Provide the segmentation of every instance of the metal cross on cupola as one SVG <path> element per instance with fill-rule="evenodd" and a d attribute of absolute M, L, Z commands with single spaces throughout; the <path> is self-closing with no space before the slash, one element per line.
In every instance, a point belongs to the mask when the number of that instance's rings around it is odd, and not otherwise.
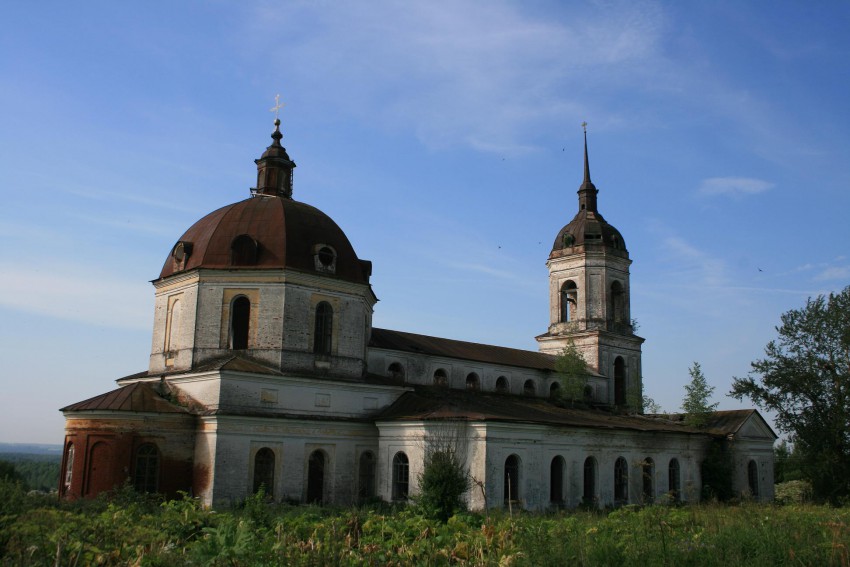
<path fill-rule="evenodd" d="M 275 98 L 275 105 L 270 110 L 271 112 L 275 112 L 275 117 L 276 121 L 279 120 L 279 113 L 280 109 L 284 107 L 286 103 L 280 102 L 280 95 L 276 93 Z"/>

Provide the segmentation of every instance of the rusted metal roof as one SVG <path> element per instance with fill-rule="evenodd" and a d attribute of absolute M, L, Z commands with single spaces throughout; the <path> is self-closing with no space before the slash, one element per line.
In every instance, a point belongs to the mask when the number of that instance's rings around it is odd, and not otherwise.
<path fill-rule="evenodd" d="M 369 347 L 378 348 L 429 355 L 446 357 L 540 370 L 554 371 L 556 356 L 536 352 L 429 336 L 377 328 L 373 327 Z"/>
<path fill-rule="evenodd" d="M 164 278 L 179 272 L 197 268 L 240 269 L 291 268 L 315 273 L 315 247 L 320 244 L 331 246 L 337 253 L 335 273 L 322 272 L 323 275 L 361 283 L 368 283 L 371 264 L 359 259 L 345 234 L 333 220 L 317 208 L 288 198 L 275 196 L 257 196 L 221 208 L 200 219 L 180 237 L 179 242 L 191 243 L 191 253 L 180 267 L 169 253 L 159 277 Z M 232 247 L 234 240 L 239 235 L 249 235 L 258 245 L 256 263 L 249 265 L 234 265 L 232 261 Z"/>
<path fill-rule="evenodd" d="M 559 407 L 545 399 L 446 389 L 431 387 L 418 387 L 416 391 L 406 393 L 377 417 L 375 421 L 438 420 L 442 419 L 472 421 L 517 422 L 556 426 L 564 426 L 600 429 L 617 429 L 639 431 L 651 431 L 671 433 L 702 433 L 679 422 L 636 415 L 619 415 L 605 410 L 577 409 Z"/>
<path fill-rule="evenodd" d="M 118 411 L 156 413 L 189 413 L 186 409 L 170 402 L 158 394 L 155 389 L 155 385 L 149 382 L 135 382 L 128 385 L 106 393 L 62 408 L 61 412 L 92 411 Z"/>

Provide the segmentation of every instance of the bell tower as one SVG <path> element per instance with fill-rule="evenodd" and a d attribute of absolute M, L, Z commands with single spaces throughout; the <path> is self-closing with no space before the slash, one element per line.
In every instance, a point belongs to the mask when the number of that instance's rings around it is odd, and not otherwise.
<path fill-rule="evenodd" d="M 574 218 L 558 232 L 547 262 L 549 273 L 550 320 L 547 332 L 536 337 L 541 353 L 558 354 L 572 342 L 583 355 L 590 371 L 600 375 L 604 386 L 594 393 L 595 400 L 619 407 L 639 406 L 641 395 L 641 346 L 644 339 L 634 334 L 630 312 L 629 255 L 620 232 L 606 221 L 597 208 L 598 189 L 591 182 L 585 122 L 584 143 L 584 179 L 578 190 L 578 211 Z"/>

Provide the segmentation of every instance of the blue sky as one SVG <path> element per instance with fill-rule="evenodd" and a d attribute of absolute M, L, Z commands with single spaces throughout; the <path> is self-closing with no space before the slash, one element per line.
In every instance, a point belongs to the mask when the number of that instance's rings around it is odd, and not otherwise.
<path fill-rule="evenodd" d="M 253 161 L 271 141 L 274 94 L 282 94 L 284 144 L 297 164 L 294 196 L 327 212 L 346 232 L 360 257 L 374 261 L 375 325 L 459 339 L 537 350 L 534 338 L 548 326 L 546 257 L 558 230 L 574 216 L 582 173 L 581 121 L 589 122 L 590 163 L 601 212 L 625 237 L 632 263 L 632 313 L 644 338 L 643 373 L 647 393 L 668 410 L 679 410 L 691 362 L 699 360 L 722 408 L 740 407 L 726 395 L 733 376 L 742 376 L 772 337 L 781 312 L 804 305 L 807 296 L 839 290 L 850 283 L 848 251 L 850 188 L 850 4 L 843 2 L 441 2 L 87 2 L 5 3 L 0 30 L 0 235 L 0 307 L 4 394 L 0 399 L 0 442 L 62 442 L 63 419 L 57 408 L 114 389 L 113 379 L 146 369 L 153 312 L 152 286 L 171 247 L 186 228 L 209 211 L 245 197 L 256 176 Z"/>

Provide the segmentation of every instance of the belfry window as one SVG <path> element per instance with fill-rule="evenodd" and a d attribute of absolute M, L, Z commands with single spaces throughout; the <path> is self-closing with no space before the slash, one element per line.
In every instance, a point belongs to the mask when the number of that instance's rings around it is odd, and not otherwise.
<path fill-rule="evenodd" d="M 322 355 L 330 355 L 332 350 L 333 316 L 333 309 L 329 303 L 325 302 L 320 302 L 316 308 L 314 336 L 314 353 Z"/>
<path fill-rule="evenodd" d="M 275 457 L 274 453 L 270 448 L 264 447 L 257 451 L 254 460 L 253 491 L 255 494 L 262 489 L 268 498 L 273 498 L 274 494 L 274 485 Z"/>
<path fill-rule="evenodd" d="M 622 284 L 618 281 L 612 283 L 610 292 L 611 296 L 610 300 L 611 312 L 609 316 L 614 323 L 622 323 L 626 321 L 625 294 Z"/>
<path fill-rule="evenodd" d="M 136 451 L 135 464 L 135 468 L 133 480 L 136 491 L 144 493 L 155 493 L 158 489 L 159 465 L 159 453 L 155 445 L 147 443 L 138 447 Z"/>
<path fill-rule="evenodd" d="M 626 406 L 626 389 L 625 364 L 622 357 L 617 357 L 614 362 L 614 381 L 615 405 L 622 406 Z"/>
<path fill-rule="evenodd" d="M 249 299 L 244 296 L 239 296 L 232 301 L 231 309 L 230 348 L 234 350 L 243 350 L 248 348 L 249 344 L 249 336 L 251 312 L 251 304 Z"/>
<path fill-rule="evenodd" d="M 569 322 L 574 321 L 577 315 L 578 295 L 577 287 L 575 282 L 571 280 L 567 280 L 561 287 L 561 322 Z"/>
<path fill-rule="evenodd" d="M 392 465 L 392 500 L 407 500 L 409 488 L 409 461 L 407 455 L 402 452 L 397 452 L 393 458 Z"/>

